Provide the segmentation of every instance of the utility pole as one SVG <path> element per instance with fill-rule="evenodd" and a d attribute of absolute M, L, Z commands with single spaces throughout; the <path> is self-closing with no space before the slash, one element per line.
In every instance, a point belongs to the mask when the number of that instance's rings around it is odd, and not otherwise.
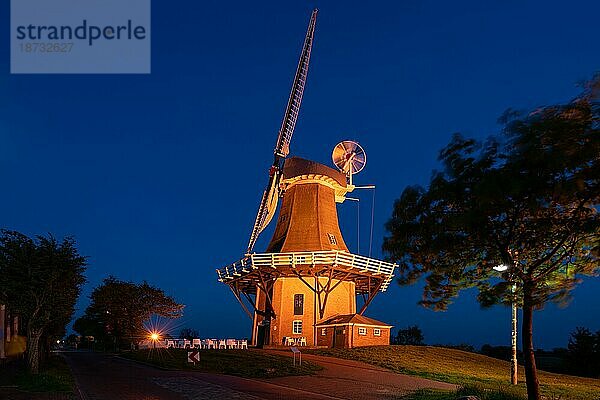
<path fill-rule="evenodd" d="M 516 286 L 514 283 L 512 286 L 512 296 L 511 307 L 512 311 L 511 326 L 511 385 L 518 385 L 518 374 L 517 351 L 517 324 L 518 320 L 517 313 L 517 302 L 515 298 Z"/>
<path fill-rule="evenodd" d="M 518 321 L 516 291 L 516 285 L 513 280 L 511 288 L 511 385 L 518 385 L 518 373 L 517 350 L 517 325 Z M 497 266 L 493 267 L 494 270 L 500 272 L 504 272 L 508 270 L 508 266 L 502 264 Z"/>

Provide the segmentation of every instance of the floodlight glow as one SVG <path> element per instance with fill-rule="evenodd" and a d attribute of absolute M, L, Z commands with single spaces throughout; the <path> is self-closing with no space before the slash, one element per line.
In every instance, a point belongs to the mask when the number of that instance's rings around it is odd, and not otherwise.
<path fill-rule="evenodd" d="M 159 339 L 159 335 L 156 333 L 152 333 L 151 335 L 151 339 L 154 341 L 158 340 Z"/>
<path fill-rule="evenodd" d="M 494 266 L 493 268 L 495 271 L 502 272 L 506 271 L 508 268 L 508 266 L 504 264 L 499 264 L 501 265 Z"/>

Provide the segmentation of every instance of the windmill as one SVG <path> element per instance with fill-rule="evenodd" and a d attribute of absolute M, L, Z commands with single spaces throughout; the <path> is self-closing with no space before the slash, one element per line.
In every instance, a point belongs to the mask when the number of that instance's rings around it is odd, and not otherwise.
<path fill-rule="evenodd" d="M 290 144 L 300 107 L 308 71 L 317 13 L 313 10 L 286 109 L 274 150 L 274 159 L 251 233 L 245 257 L 230 265 L 217 269 L 218 279 L 229 287 L 253 322 L 252 345 L 276 346 L 294 343 L 298 344 L 343 347 L 389 343 L 389 325 L 366 317 L 362 315 L 377 293 L 386 290 L 393 276 L 395 265 L 352 253 L 348 250 L 339 227 L 336 204 L 344 202 L 348 193 L 354 191 L 353 176 L 361 171 L 366 163 L 366 154 L 358 143 L 344 140 L 334 148 L 332 158 L 337 169 L 298 157 L 288 157 Z M 273 235 L 265 253 L 252 252 L 258 237 L 273 218 L 280 201 L 279 213 Z M 362 306 L 357 313 L 357 296 L 362 297 Z"/>

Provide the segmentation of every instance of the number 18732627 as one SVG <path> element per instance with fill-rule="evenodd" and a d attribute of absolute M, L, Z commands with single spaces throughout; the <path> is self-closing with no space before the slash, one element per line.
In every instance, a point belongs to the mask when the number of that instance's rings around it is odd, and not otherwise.
<path fill-rule="evenodd" d="M 32 53 L 66 53 L 71 52 L 73 47 L 74 43 L 41 43 L 34 42 L 30 43 L 21 43 L 20 48 L 21 52 Z"/>

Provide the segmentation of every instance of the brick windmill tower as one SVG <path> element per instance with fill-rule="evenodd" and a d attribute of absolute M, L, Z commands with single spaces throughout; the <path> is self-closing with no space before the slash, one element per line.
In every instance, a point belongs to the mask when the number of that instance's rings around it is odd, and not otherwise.
<path fill-rule="evenodd" d="M 269 180 L 262 198 L 245 257 L 238 262 L 216 270 L 220 281 L 227 284 L 253 322 L 252 344 L 258 346 L 305 345 L 312 346 L 349 347 L 389 343 L 390 325 L 366 317 L 362 314 L 378 292 L 387 290 L 396 265 L 350 253 L 344 241 L 338 222 L 336 203 L 344 202 L 346 194 L 354 190 L 353 175 L 361 171 L 367 161 L 364 151 L 357 143 L 348 141 L 338 144 L 334 150 L 333 160 L 338 169 L 297 157 L 287 158 L 291 139 L 297 119 L 307 76 L 317 13 L 313 10 L 287 106 L 274 151 L 274 161 L 269 173 Z M 273 237 L 264 253 L 252 252 L 257 238 L 273 218 L 281 198 L 281 205 Z M 362 297 L 362 307 L 357 311 L 357 297 Z"/>

